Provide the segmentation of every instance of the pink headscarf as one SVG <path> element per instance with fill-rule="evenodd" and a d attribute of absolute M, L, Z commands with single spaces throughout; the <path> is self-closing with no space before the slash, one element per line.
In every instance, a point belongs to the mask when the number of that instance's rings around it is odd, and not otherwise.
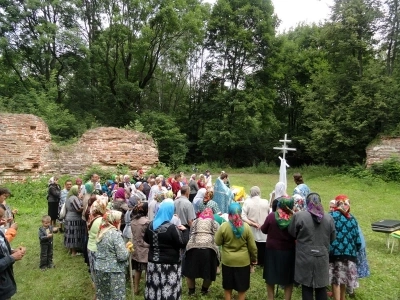
<path fill-rule="evenodd" d="M 126 200 L 125 199 L 125 189 L 123 188 L 118 188 L 118 190 L 116 192 L 114 197 L 116 198 L 114 199 L 118 199 L 118 198 Z"/>
<path fill-rule="evenodd" d="M 204 219 L 210 219 L 214 220 L 214 217 L 213 212 L 211 208 L 206 208 L 200 213 L 199 218 Z"/>

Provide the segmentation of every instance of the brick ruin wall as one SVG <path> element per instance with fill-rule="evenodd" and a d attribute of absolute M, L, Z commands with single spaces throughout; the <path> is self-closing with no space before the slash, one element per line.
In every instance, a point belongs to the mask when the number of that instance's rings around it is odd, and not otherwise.
<path fill-rule="evenodd" d="M 0 113 L 0 182 L 11 181 L 24 181 L 29 177 L 34 179 L 46 175 L 56 174 L 60 175 L 67 174 L 74 176 L 82 174 L 93 165 L 98 165 L 105 168 L 120 165 L 125 165 L 132 171 L 142 167 L 146 170 L 158 163 L 158 151 L 154 140 L 148 135 L 144 133 L 110 127 L 102 127 L 89 130 L 83 134 L 76 144 L 64 146 L 59 146 L 52 142 L 49 130 L 44 121 L 37 116 L 25 114 L 8 114 Z"/>
<path fill-rule="evenodd" d="M 366 166 L 369 167 L 375 163 L 381 162 L 388 159 L 392 157 L 400 157 L 400 137 L 382 137 L 379 141 L 374 143 L 367 147 L 366 152 Z"/>

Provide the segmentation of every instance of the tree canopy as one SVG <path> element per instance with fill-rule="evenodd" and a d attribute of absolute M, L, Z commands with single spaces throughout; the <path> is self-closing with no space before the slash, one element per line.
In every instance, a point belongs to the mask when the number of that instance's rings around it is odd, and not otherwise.
<path fill-rule="evenodd" d="M 139 129 L 152 135 L 159 147 L 161 161 L 173 167 L 183 163 L 217 161 L 238 167 L 277 160 L 273 149 L 286 132 L 298 151 L 288 157 L 292 164 L 319 163 L 337 166 L 364 162 L 366 146 L 380 135 L 398 135 L 400 131 L 400 83 L 399 52 L 400 44 L 400 0 L 334 0 L 329 21 L 319 24 L 301 25 L 278 35 L 279 16 L 275 15 L 272 0 L 217 0 L 213 6 L 200 0 L 89 0 L 61 1 L 56 0 L 28 1 L 3 0 L 0 5 L 0 111 L 35 114 L 45 119 L 56 142 L 74 139 L 90 128 L 98 126 L 113 126 Z"/>

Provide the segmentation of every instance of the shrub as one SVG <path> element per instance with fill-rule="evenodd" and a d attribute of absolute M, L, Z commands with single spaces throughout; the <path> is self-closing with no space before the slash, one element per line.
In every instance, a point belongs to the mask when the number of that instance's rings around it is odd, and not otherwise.
<path fill-rule="evenodd" d="M 371 173 L 381 178 L 385 181 L 399 181 L 400 179 L 400 159 L 397 157 L 392 157 L 387 160 L 386 160 L 381 163 L 376 163 L 371 166 Z"/>
<path fill-rule="evenodd" d="M 147 176 L 151 174 L 158 175 L 163 175 L 166 179 L 171 173 L 171 171 L 169 167 L 165 164 L 160 162 L 160 163 L 157 164 L 157 166 L 150 168 L 146 173 Z"/>

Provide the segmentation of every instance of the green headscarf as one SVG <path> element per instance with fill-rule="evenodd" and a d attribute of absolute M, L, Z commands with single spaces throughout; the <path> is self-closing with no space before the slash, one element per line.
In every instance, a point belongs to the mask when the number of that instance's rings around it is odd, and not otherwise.
<path fill-rule="evenodd" d="M 291 221 L 293 214 L 294 199 L 292 197 L 288 198 L 286 197 L 282 197 L 278 199 L 278 203 L 276 212 L 275 213 L 275 217 L 277 224 L 280 229 L 284 229 L 288 227 Z"/>
<path fill-rule="evenodd" d="M 67 195 L 67 197 L 74 196 L 72 195 L 77 196 L 78 196 L 79 192 L 79 189 L 78 185 L 73 185 L 69 191 Z"/>
<path fill-rule="evenodd" d="M 85 189 L 87 194 L 92 194 L 94 191 L 94 186 L 92 182 L 89 182 L 85 183 Z"/>

